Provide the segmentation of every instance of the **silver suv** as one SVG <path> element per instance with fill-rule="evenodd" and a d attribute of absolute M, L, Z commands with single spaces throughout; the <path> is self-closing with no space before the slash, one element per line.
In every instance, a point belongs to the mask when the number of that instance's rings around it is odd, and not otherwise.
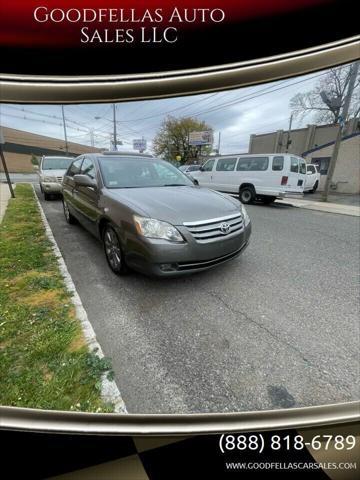
<path fill-rule="evenodd" d="M 233 259 L 245 249 L 249 242 L 251 226 L 245 207 L 237 200 L 229 196 L 195 185 L 192 180 L 169 163 L 149 156 L 110 152 L 106 154 L 89 154 L 78 157 L 67 170 L 63 182 L 63 203 L 65 217 L 68 223 L 79 222 L 103 242 L 105 255 L 110 268 L 117 274 L 124 274 L 128 267 L 146 274 L 161 276 L 174 276 L 204 270 Z"/>
<path fill-rule="evenodd" d="M 62 193 L 62 183 L 63 177 L 71 162 L 75 159 L 72 157 L 48 156 L 43 156 L 40 162 L 38 171 L 40 187 L 41 191 L 44 195 L 45 200 L 49 200 L 50 196 L 54 194 L 58 195 Z"/>

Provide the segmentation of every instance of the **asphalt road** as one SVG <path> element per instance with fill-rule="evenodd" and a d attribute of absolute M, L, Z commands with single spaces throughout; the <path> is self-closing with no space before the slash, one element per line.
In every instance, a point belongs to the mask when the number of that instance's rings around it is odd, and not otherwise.
<path fill-rule="evenodd" d="M 129 413 L 176 413 L 241 411 L 318 405 L 359 399 L 359 298 L 357 288 L 359 269 L 359 218 L 304 210 L 283 205 L 247 207 L 253 223 L 252 243 L 241 257 L 215 269 L 184 278 L 167 280 L 148 278 L 136 273 L 121 278 L 114 275 L 106 264 L 101 244 L 81 227 L 67 225 L 63 217 L 61 201 L 41 202 L 46 215 L 103 350 L 112 360 L 119 387 Z"/>

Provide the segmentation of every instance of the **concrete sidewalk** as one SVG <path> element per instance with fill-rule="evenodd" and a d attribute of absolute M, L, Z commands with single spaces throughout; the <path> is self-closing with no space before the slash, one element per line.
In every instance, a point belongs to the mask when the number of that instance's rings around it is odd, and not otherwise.
<path fill-rule="evenodd" d="M 0 183 L 0 224 L 1 222 L 6 210 L 8 202 L 11 197 L 10 189 L 9 189 L 8 185 L 4 183 Z M 13 188 L 15 188 L 15 186 L 13 183 Z"/>
<path fill-rule="evenodd" d="M 329 196 L 330 202 L 325 202 L 319 201 L 316 199 L 313 200 L 307 199 L 307 196 L 302 199 L 285 198 L 284 200 L 277 200 L 276 203 L 280 203 L 294 206 L 295 207 L 331 213 L 354 216 L 360 217 L 360 207 L 357 202 L 358 196 L 352 196 L 344 200 L 339 195 L 338 199 L 336 195 Z"/>

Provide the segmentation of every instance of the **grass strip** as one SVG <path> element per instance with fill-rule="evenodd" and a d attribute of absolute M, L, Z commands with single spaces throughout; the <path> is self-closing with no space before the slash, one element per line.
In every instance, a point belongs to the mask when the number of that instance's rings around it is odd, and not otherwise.
<path fill-rule="evenodd" d="M 76 319 L 70 293 L 66 289 L 50 242 L 46 236 L 38 207 L 31 186 L 18 184 L 16 188 L 16 198 L 9 201 L 8 207 L 0 227 L 0 405 L 64 410 L 99 411 L 113 411 L 113 406 L 103 402 L 101 398 L 101 375 L 105 373 L 112 379 L 113 374 L 109 360 L 100 358 L 89 352 L 82 333 L 80 322 Z"/>

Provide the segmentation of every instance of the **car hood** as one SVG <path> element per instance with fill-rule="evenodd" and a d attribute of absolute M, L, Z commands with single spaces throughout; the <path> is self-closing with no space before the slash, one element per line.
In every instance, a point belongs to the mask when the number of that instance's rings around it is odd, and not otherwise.
<path fill-rule="evenodd" d="M 57 177 L 64 176 L 66 170 L 60 169 L 62 170 L 56 169 L 44 169 L 46 170 L 41 170 L 40 174 L 44 176 L 48 176 L 50 177 L 52 176 Z"/>
<path fill-rule="evenodd" d="M 239 212 L 239 201 L 228 196 L 205 188 L 188 186 L 180 186 L 178 187 L 155 187 L 143 188 L 115 189 L 109 191 L 111 197 L 116 200 L 125 203 L 129 206 L 147 214 L 149 217 L 168 222 L 178 226 L 184 222 L 199 221 L 233 214 Z"/>

